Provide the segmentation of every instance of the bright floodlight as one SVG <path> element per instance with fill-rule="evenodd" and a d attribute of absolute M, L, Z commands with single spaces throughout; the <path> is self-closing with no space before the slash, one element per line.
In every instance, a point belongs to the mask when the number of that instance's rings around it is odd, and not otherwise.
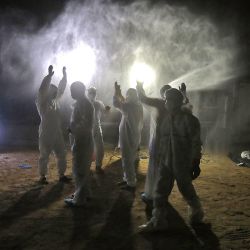
<path fill-rule="evenodd" d="M 81 42 L 78 46 L 71 50 L 67 51 L 63 51 L 56 56 L 56 61 L 55 65 L 56 71 L 61 70 L 63 66 L 66 66 L 68 75 L 68 81 L 70 82 L 77 81 L 81 81 L 86 84 L 87 84 L 91 81 L 96 69 L 96 58 L 93 50 L 87 45 Z"/>
<path fill-rule="evenodd" d="M 130 77 L 130 87 L 134 87 L 136 86 L 136 82 L 139 81 L 144 83 L 144 87 L 146 88 L 150 86 L 155 80 L 155 73 L 153 69 L 148 65 L 144 63 L 134 63 L 132 67 L 131 66 Z"/>

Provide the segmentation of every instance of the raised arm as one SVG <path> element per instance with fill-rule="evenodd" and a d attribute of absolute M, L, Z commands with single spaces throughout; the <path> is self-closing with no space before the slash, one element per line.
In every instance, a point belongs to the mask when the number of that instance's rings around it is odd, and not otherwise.
<path fill-rule="evenodd" d="M 63 77 L 59 83 L 58 87 L 57 98 L 58 99 L 60 99 L 62 96 L 66 88 L 67 82 L 67 78 L 66 67 L 63 67 Z"/>
<path fill-rule="evenodd" d="M 145 91 L 143 88 L 143 83 L 137 82 L 137 86 L 136 87 L 138 93 L 139 99 L 140 97 L 141 102 L 147 105 L 158 108 L 159 107 L 162 105 L 163 101 L 162 99 L 158 98 L 151 98 L 146 96 Z"/>
<path fill-rule="evenodd" d="M 115 95 L 113 97 L 113 103 L 114 107 L 118 108 L 118 109 L 122 110 L 123 103 L 119 97 Z"/>
<path fill-rule="evenodd" d="M 44 77 L 44 78 L 40 86 L 39 91 L 39 97 L 42 97 L 40 98 L 47 96 L 49 91 L 50 86 L 52 77 L 54 73 L 53 68 L 53 67 L 51 64 L 48 69 L 48 75 Z"/>
<path fill-rule="evenodd" d="M 188 99 L 186 91 L 186 87 L 185 83 L 181 83 L 181 86 L 179 86 L 179 89 L 182 94 L 184 99 L 183 103 L 185 104 L 189 103 L 189 99 Z"/>
<path fill-rule="evenodd" d="M 113 99 L 113 103 L 114 107 L 115 107 L 121 110 L 124 110 L 125 107 L 124 103 L 125 105 L 125 99 L 122 95 L 121 92 L 120 85 L 117 84 L 117 82 L 115 82 L 115 93 Z"/>

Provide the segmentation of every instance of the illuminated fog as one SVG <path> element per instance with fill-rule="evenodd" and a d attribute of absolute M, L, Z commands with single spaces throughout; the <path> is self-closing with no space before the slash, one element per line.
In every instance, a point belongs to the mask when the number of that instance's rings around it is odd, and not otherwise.
<path fill-rule="evenodd" d="M 232 64 L 237 52 L 233 33 L 229 36 L 222 36 L 215 25 L 206 17 L 193 14 L 184 7 L 176 7 L 165 5 L 150 5 L 145 1 L 140 1 L 127 5 L 120 5 L 112 3 L 104 4 L 99 1 L 88 1 L 84 4 L 69 3 L 61 14 L 52 23 L 35 32 L 28 32 L 26 28 L 21 31 L 13 28 L 7 32 L 3 25 L 0 33 L 5 33 L 2 43 L 1 63 L 3 64 L 2 74 L 21 84 L 27 81 L 31 83 L 27 91 L 34 94 L 37 90 L 42 78 L 46 73 L 46 69 L 49 64 L 53 64 L 55 68 L 55 76 L 53 80 L 56 84 L 61 76 L 61 67 L 65 64 L 68 69 L 69 81 L 82 80 L 85 84 L 99 87 L 99 92 L 107 102 L 112 94 L 112 86 L 114 81 L 118 80 L 124 89 L 131 85 L 131 67 L 135 63 L 145 64 L 155 71 L 149 93 L 155 92 L 154 86 L 160 86 L 164 83 L 173 82 L 172 87 L 177 85 L 182 81 L 186 81 L 188 89 L 203 88 L 220 82 L 230 77 L 235 73 Z"/>

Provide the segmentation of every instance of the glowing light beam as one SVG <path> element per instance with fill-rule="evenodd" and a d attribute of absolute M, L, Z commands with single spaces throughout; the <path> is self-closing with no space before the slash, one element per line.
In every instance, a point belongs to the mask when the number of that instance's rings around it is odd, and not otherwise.
<path fill-rule="evenodd" d="M 156 78 L 155 71 L 150 66 L 145 63 L 141 63 L 135 62 L 132 66 L 131 68 L 129 77 L 130 87 L 135 87 L 137 81 L 142 82 L 144 83 L 144 87 L 146 88 L 150 87 L 150 85 L 154 83 Z"/>
<path fill-rule="evenodd" d="M 63 51 L 56 55 L 55 60 L 54 67 L 56 71 L 61 71 L 62 67 L 65 66 L 67 67 L 68 80 L 70 83 L 74 81 L 81 81 L 87 85 L 89 84 L 93 77 L 96 70 L 96 57 L 94 52 L 91 47 L 86 44 L 82 42 L 78 46 L 71 50 L 67 51 Z"/>

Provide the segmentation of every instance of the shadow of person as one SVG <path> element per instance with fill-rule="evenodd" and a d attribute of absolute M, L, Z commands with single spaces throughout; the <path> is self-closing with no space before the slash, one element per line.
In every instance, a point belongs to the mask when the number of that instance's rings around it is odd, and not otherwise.
<path fill-rule="evenodd" d="M 131 214 L 131 210 L 134 199 L 134 195 L 130 193 L 125 191 L 121 191 L 116 199 L 113 204 L 110 211 L 108 212 L 106 217 L 105 222 L 97 236 L 93 240 L 87 244 L 86 249 L 91 250 L 96 250 L 94 249 L 103 250 L 125 250 L 129 249 L 132 250 L 134 249 L 133 232 L 133 228 Z"/>
<path fill-rule="evenodd" d="M 84 246 L 86 241 L 90 236 L 89 230 L 90 226 L 90 221 L 93 212 L 91 208 L 89 206 L 87 207 L 78 207 L 68 208 L 72 210 L 73 220 L 73 228 L 72 235 L 70 241 L 70 245 L 69 249 L 73 249 L 84 248 Z"/>
<path fill-rule="evenodd" d="M 44 187 L 42 186 L 38 186 L 40 187 L 33 188 L 25 193 L 17 202 L 5 211 L 0 215 L 0 231 L 9 227 L 14 223 L 20 218 L 29 214 L 35 211 L 48 206 L 50 204 L 59 199 L 60 199 L 60 195 L 63 189 L 64 184 L 60 182 L 59 182 L 54 185 L 46 192 L 42 192 L 42 191 Z"/>
<path fill-rule="evenodd" d="M 119 174 L 121 171 L 121 160 L 119 159 L 105 167 L 105 175 L 92 174 L 90 180 L 91 190 L 94 195 L 86 207 L 77 207 L 71 208 L 72 212 L 73 222 L 73 229 L 70 244 L 70 249 L 80 248 L 84 247 L 89 239 L 93 237 L 92 232 L 94 227 L 94 231 L 99 231 L 98 226 L 99 225 L 103 226 L 103 220 L 107 215 L 114 202 L 113 197 L 116 197 L 117 188 L 115 184 L 117 179 L 119 178 Z"/>
<path fill-rule="evenodd" d="M 105 175 L 94 175 L 91 179 L 91 185 L 92 193 L 95 195 L 90 202 L 91 203 L 84 208 L 72 208 L 73 222 L 73 228 L 70 245 L 70 249 L 74 249 L 103 250 L 121 250 L 134 249 L 132 237 L 131 210 L 133 202 L 135 197 L 134 193 L 126 191 L 121 191 L 117 183 L 122 177 L 122 168 L 121 159 L 118 159 L 105 166 Z"/>
<path fill-rule="evenodd" d="M 212 230 L 211 224 L 201 223 L 200 224 L 194 225 L 192 225 L 192 229 L 193 229 L 197 237 L 201 243 L 201 244 L 203 247 L 202 249 L 208 250 L 211 249 L 216 250 L 220 250 L 220 243 L 218 238 L 214 233 Z"/>
<path fill-rule="evenodd" d="M 122 174 L 122 162 L 121 158 L 118 159 L 110 163 L 105 167 L 105 171 L 109 174 L 114 174 L 118 176 L 121 172 Z M 116 169 L 119 171 L 115 171 L 114 173 L 114 169 Z"/>
<path fill-rule="evenodd" d="M 145 209 L 145 213 L 147 220 L 150 220 L 152 216 L 153 206 L 149 205 L 146 205 Z"/>
<path fill-rule="evenodd" d="M 180 215 L 177 210 L 174 209 L 170 203 L 167 208 L 168 214 L 168 228 L 164 231 L 159 231 L 148 233 L 142 233 L 143 237 L 145 237 L 151 242 L 151 246 L 153 250 L 157 250 L 174 249 L 172 250 L 179 249 L 190 249 L 194 250 L 203 249 L 203 244 L 197 236 L 195 232 L 186 224 L 184 220 Z M 152 210 L 149 206 L 146 210 L 146 216 L 150 218 L 152 213 Z"/>

